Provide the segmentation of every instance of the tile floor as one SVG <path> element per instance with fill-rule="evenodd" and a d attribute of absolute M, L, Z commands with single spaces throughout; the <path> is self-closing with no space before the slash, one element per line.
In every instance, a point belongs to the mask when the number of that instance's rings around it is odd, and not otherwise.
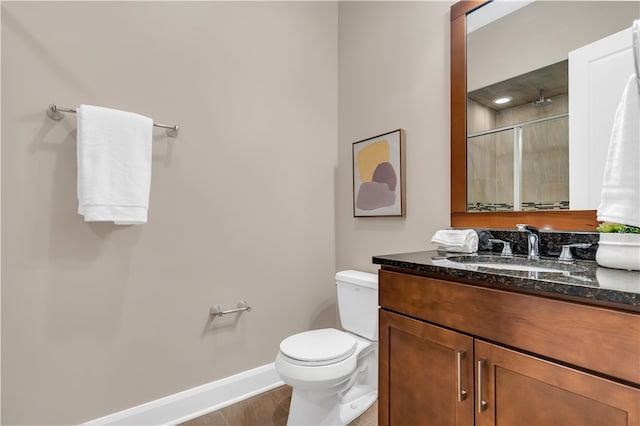
<path fill-rule="evenodd" d="M 291 387 L 285 385 L 264 393 L 216 411 L 181 424 L 181 426 L 282 426 L 286 425 L 291 394 Z M 349 426 L 377 426 L 377 401 L 368 410 L 350 424 Z"/>

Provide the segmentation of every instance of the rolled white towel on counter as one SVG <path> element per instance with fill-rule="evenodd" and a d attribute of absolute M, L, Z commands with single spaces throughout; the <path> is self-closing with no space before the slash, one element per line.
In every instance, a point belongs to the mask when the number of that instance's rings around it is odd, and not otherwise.
<path fill-rule="evenodd" d="M 431 243 L 439 245 L 439 250 L 451 252 L 468 253 L 473 253 L 477 251 L 478 247 L 478 234 L 473 229 L 459 230 L 447 229 L 449 230 L 438 230 L 431 239 Z"/>

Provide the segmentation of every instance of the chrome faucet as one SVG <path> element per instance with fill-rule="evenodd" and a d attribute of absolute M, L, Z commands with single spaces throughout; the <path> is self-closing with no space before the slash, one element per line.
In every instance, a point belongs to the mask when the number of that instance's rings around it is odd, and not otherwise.
<path fill-rule="evenodd" d="M 527 233 L 527 255 L 528 259 L 539 259 L 539 247 L 540 235 L 538 229 L 532 226 L 525 224 L 517 224 L 516 226 L 518 231 Z"/>

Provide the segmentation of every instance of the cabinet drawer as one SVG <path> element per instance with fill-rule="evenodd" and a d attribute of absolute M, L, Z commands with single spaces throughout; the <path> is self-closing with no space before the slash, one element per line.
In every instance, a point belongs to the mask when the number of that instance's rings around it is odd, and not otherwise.
<path fill-rule="evenodd" d="M 640 315 L 530 295 L 480 287 L 472 285 L 381 270 L 379 274 L 379 302 L 382 307 L 496 342 L 635 383 L 640 385 Z"/>

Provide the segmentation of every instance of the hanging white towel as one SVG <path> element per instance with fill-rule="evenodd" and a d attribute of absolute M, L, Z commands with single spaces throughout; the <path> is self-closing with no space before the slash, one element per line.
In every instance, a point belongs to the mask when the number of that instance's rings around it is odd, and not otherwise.
<path fill-rule="evenodd" d="M 435 233 L 431 240 L 431 243 L 438 244 L 440 250 L 452 252 L 469 253 L 473 253 L 477 251 L 478 247 L 478 234 L 472 229 L 465 230 L 440 230 Z"/>
<path fill-rule="evenodd" d="M 153 120 L 138 114 L 106 108 L 87 105 L 81 105 L 77 112 L 77 158 L 78 174 L 77 187 L 79 204 L 78 211 L 88 221 L 111 221 L 121 225 L 146 223 L 151 179 L 152 128 Z"/>
<path fill-rule="evenodd" d="M 605 168 L 600 204 L 597 213 L 598 221 L 611 222 L 640 227 L 640 88 L 634 73 L 629 78 L 620 103 L 616 111 Z"/>

